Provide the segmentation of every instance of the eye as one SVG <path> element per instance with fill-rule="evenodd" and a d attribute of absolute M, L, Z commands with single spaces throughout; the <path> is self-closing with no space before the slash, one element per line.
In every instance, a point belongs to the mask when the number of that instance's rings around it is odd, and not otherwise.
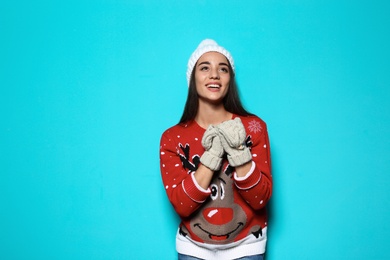
<path fill-rule="evenodd" d="M 207 66 L 202 66 L 201 68 L 200 66 L 200 71 L 206 71 L 210 68 Z"/>
<path fill-rule="evenodd" d="M 222 67 L 221 69 L 220 67 L 220 71 L 225 73 L 229 73 L 229 69 L 226 67 Z"/>
<path fill-rule="evenodd" d="M 224 185 L 221 183 L 220 187 L 221 185 L 221 192 L 220 190 L 221 196 L 221 200 L 223 200 L 225 196 Z"/>
<path fill-rule="evenodd" d="M 217 199 L 218 195 L 218 186 L 216 184 L 212 184 L 211 187 L 211 196 L 212 200 L 213 200 Z"/>
<path fill-rule="evenodd" d="M 217 184 L 212 184 L 210 188 L 211 190 L 211 195 L 212 200 L 216 200 L 218 197 L 219 196 L 221 200 L 223 200 L 225 196 L 225 193 L 224 186 L 221 182 L 220 187 L 220 189 Z"/>

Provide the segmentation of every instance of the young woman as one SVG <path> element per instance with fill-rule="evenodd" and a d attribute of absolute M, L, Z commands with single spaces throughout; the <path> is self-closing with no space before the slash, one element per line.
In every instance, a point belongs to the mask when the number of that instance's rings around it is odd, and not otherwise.
<path fill-rule="evenodd" d="M 271 196 L 272 190 L 270 148 L 266 124 L 258 117 L 245 111 L 240 101 L 235 80 L 235 70 L 233 58 L 229 52 L 212 40 L 207 39 L 201 42 L 188 61 L 187 78 L 189 88 L 187 100 L 181 120 L 178 124 L 166 130 L 161 137 L 160 150 L 160 164 L 162 178 L 167 195 L 181 221 L 176 237 L 176 247 L 179 259 L 263 259 L 267 238 L 267 220 L 266 205 Z"/>

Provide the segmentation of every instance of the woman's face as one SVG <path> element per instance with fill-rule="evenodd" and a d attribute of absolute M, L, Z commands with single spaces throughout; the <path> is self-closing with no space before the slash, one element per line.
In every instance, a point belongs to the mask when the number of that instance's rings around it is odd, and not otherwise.
<path fill-rule="evenodd" d="M 217 103 L 221 102 L 227 93 L 230 80 L 230 71 L 227 58 L 223 55 L 217 52 L 207 52 L 200 57 L 196 65 L 195 72 L 195 83 L 197 92 L 200 100 L 213 103 Z"/>

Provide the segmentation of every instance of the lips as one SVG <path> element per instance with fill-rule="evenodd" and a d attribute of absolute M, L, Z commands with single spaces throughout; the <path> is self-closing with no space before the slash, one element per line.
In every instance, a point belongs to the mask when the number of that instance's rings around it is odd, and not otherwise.
<path fill-rule="evenodd" d="M 206 84 L 207 89 L 208 88 L 217 89 L 221 88 L 221 85 L 216 83 L 210 83 Z"/>

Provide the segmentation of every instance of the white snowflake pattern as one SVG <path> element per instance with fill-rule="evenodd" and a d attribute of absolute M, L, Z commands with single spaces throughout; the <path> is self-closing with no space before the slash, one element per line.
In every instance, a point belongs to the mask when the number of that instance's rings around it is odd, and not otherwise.
<path fill-rule="evenodd" d="M 253 133 L 261 132 L 262 128 L 261 124 L 259 124 L 261 123 L 255 120 L 253 120 L 249 122 L 249 126 L 248 127 L 250 132 L 255 132 Z"/>

